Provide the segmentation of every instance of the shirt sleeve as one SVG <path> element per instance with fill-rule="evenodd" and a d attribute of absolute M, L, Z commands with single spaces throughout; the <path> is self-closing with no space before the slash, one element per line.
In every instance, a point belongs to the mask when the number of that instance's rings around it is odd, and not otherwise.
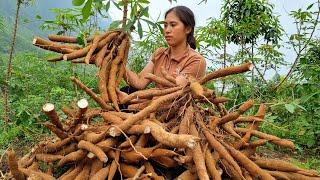
<path fill-rule="evenodd" d="M 180 75 L 181 74 L 185 76 L 192 76 L 198 79 L 204 77 L 205 75 L 206 67 L 206 63 L 205 59 L 201 56 L 197 56 L 195 57 L 194 57 L 189 61 L 185 64 L 184 68 L 180 71 Z"/>
<path fill-rule="evenodd" d="M 164 52 L 165 48 L 163 47 L 159 47 L 161 48 L 156 49 L 152 55 L 150 56 L 149 61 L 151 61 L 155 64 L 157 63 L 155 62 L 159 59 L 157 58 L 159 55 L 160 54 L 163 52 Z"/>

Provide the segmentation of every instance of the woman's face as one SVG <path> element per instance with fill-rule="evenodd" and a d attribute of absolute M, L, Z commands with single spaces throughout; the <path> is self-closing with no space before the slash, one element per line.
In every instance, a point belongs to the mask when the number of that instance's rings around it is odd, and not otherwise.
<path fill-rule="evenodd" d="M 172 11 L 168 13 L 165 19 L 164 26 L 164 33 L 166 41 L 167 42 L 169 46 L 173 46 L 173 47 L 181 44 L 182 43 L 186 43 L 187 39 L 187 35 L 191 32 L 190 28 L 186 28 L 181 20 L 176 15 L 174 11 Z"/>

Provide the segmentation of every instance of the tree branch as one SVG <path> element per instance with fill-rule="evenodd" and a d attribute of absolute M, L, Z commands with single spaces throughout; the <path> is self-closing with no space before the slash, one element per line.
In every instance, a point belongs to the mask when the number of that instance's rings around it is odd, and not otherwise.
<path fill-rule="evenodd" d="M 310 35 L 310 36 L 304 45 L 301 49 L 300 48 L 296 58 L 295 59 L 295 60 L 289 71 L 285 77 L 278 85 L 273 88 L 273 90 L 277 90 L 288 78 L 291 75 L 299 60 L 302 52 L 309 44 L 312 38 L 317 26 L 319 18 L 320 12 L 320 0 L 318 0 L 318 10 L 316 20 L 314 22 L 314 26 Z"/>

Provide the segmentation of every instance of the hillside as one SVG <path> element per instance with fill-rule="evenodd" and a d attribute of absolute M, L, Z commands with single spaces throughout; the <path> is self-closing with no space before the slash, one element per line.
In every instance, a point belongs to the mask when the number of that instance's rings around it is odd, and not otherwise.
<path fill-rule="evenodd" d="M 53 8 L 71 8 L 72 6 L 71 1 L 65 1 L 61 0 L 49 1 L 39 0 L 27 5 L 22 5 L 21 8 L 19 20 L 17 39 L 16 47 L 16 51 L 34 51 L 37 49 L 31 46 L 32 36 L 41 36 L 45 37 L 50 33 L 58 33 L 56 32 L 44 31 L 39 28 L 42 23 L 46 20 L 50 20 L 54 19 L 55 15 L 50 9 Z M 16 7 L 16 1 L 0 0 L 0 15 L 4 20 L 4 31 L 0 31 L 0 44 L 2 45 L 0 48 L 0 52 L 7 52 L 9 48 L 10 43 L 12 36 Z M 104 27 L 109 24 L 110 24 L 111 20 L 107 20 L 100 18 L 100 26 Z M 36 19 L 37 15 L 41 16 L 41 20 Z"/>

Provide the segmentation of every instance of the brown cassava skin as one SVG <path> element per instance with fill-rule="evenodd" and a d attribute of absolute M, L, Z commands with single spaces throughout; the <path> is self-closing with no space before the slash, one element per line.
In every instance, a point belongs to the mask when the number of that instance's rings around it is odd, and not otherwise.
<path fill-rule="evenodd" d="M 145 161 L 144 164 L 147 173 L 151 173 L 152 174 L 151 177 L 155 180 L 165 180 L 164 177 L 160 176 L 157 175 L 153 167 L 149 161 Z"/>
<path fill-rule="evenodd" d="M 134 104 L 130 104 L 127 109 L 130 111 L 139 111 L 145 108 L 149 105 L 151 101 L 147 101 L 143 102 Z"/>
<path fill-rule="evenodd" d="M 117 170 L 119 162 L 120 152 L 121 151 L 116 151 L 115 153 L 115 157 L 111 164 L 109 171 L 108 178 L 108 180 L 112 180 Z"/>
<path fill-rule="evenodd" d="M 172 93 L 178 90 L 182 89 L 182 87 L 171 87 L 173 88 L 160 89 L 156 88 L 143 90 L 137 91 L 131 94 L 124 98 L 121 102 L 123 104 L 125 104 L 132 100 L 137 98 L 138 99 L 148 99 L 157 96 L 161 96 Z"/>
<path fill-rule="evenodd" d="M 103 150 L 104 152 L 108 152 L 113 146 L 117 144 L 117 141 L 116 140 L 112 138 L 108 138 L 108 139 L 102 141 L 96 144 L 96 146 L 97 146 Z"/>
<path fill-rule="evenodd" d="M 36 154 L 36 159 L 39 161 L 48 162 L 52 162 L 62 159 L 63 157 L 62 155 L 58 155 L 46 154 Z"/>
<path fill-rule="evenodd" d="M 106 166 L 108 167 L 105 167 L 99 170 L 95 175 L 90 178 L 90 180 L 99 180 L 106 179 L 108 177 L 110 166 Z"/>
<path fill-rule="evenodd" d="M 145 167 L 143 164 L 137 171 L 135 175 L 133 176 L 132 180 L 138 180 L 138 179 L 143 172 L 144 172 L 145 168 Z"/>
<path fill-rule="evenodd" d="M 204 90 L 201 84 L 194 79 L 192 81 L 191 79 L 190 88 L 192 92 L 195 96 L 196 97 L 204 97 Z"/>
<path fill-rule="evenodd" d="M 92 55 L 96 49 L 98 45 L 99 41 L 100 41 L 105 38 L 112 33 L 110 32 L 105 33 L 100 35 L 96 35 L 93 40 L 92 45 L 89 50 L 87 54 L 86 55 L 84 60 L 86 64 L 89 64 L 89 61 Z M 105 45 L 104 43 L 103 48 Z"/>
<path fill-rule="evenodd" d="M 99 71 L 98 77 L 99 79 L 98 86 L 101 97 L 104 101 L 105 102 L 109 102 L 108 89 L 107 91 L 108 81 L 108 72 L 110 71 L 111 65 L 112 55 L 114 51 L 115 47 L 113 47 L 110 53 L 103 59 L 101 67 Z"/>
<path fill-rule="evenodd" d="M 101 161 L 106 163 L 108 161 L 108 157 L 107 156 L 101 148 L 96 145 L 92 144 L 92 143 L 87 141 L 81 140 L 78 144 L 78 148 L 86 150 L 90 152 L 91 152 L 97 156 L 100 160 Z"/>
<path fill-rule="evenodd" d="M 222 128 L 231 135 L 235 137 L 236 138 L 241 139 L 241 136 L 235 132 L 234 127 L 233 129 L 234 125 L 233 122 L 228 122 L 224 124 L 222 124 Z"/>
<path fill-rule="evenodd" d="M 191 135 L 184 134 L 180 134 L 180 135 L 167 132 L 162 127 L 155 123 L 150 121 L 144 121 L 143 124 L 151 127 L 151 133 L 154 138 L 159 142 L 170 147 L 183 148 L 188 148 L 186 147 L 193 148 L 194 148 L 198 139 L 198 138 Z"/>
<path fill-rule="evenodd" d="M 208 170 L 208 172 L 211 178 L 217 180 L 221 180 L 221 176 L 219 172 L 216 168 L 216 161 L 213 157 L 211 153 L 209 148 L 207 148 L 205 152 L 205 160 L 206 166 Z"/>
<path fill-rule="evenodd" d="M 214 136 L 207 130 L 204 130 L 203 132 L 208 142 L 211 147 L 212 148 L 219 153 L 220 157 L 224 159 L 240 174 L 242 174 L 242 172 L 238 164 L 237 163 L 225 148 L 220 142 L 216 140 Z"/>
<path fill-rule="evenodd" d="M 68 138 L 61 140 L 58 141 L 53 143 L 49 142 L 46 146 L 45 148 L 45 152 L 50 153 L 50 152 L 54 152 L 59 150 L 64 146 L 68 144 L 74 140 L 71 136 L 70 138 Z"/>
<path fill-rule="evenodd" d="M 252 130 L 252 135 L 253 135 L 259 138 L 268 140 L 272 143 L 276 144 L 280 146 L 286 147 L 291 149 L 295 149 L 294 143 L 288 140 L 282 139 L 281 139 L 278 137 L 272 135 L 266 134 L 256 130 Z M 235 131 L 239 133 L 245 133 L 250 130 L 249 129 L 243 128 L 235 128 Z"/>
<path fill-rule="evenodd" d="M 318 177 L 312 177 L 303 175 L 298 173 L 290 172 L 280 172 L 286 175 L 290 180 L 319 180 L 320 178 Z"/>
<path fill-rule="evenodd" d="M 177 177 L 177 180 L 197 180 L 198 179 L 197 175 L 190 172 L 190 170 L 187 170 L 185 171 Z"/>
<path fill-rule="evenodd" d="M 68 138 L 68 134 L 62 130 L 58 128 L 54 125 L 48 122 L 45 122 L 44 125 L 45 126 L 52 132 L 57 135 L 60 139 L 64 139 Z"/>
<path fill-rule="evenodd" d="M 113 108 L 105 103 L 101 98 L 102 97 L 97 96 L 97 94 L 95 94 L 92 90 L 87 87 L 82 83 L 81 82 L 81 81 L 74 77 L 69 78 L 80 88 L 86 92 L 89 96 L 99 104 L 102 109 L 108 110 L 112 110 Z"/>
<path fill-rule="evenodd" d="M 58 151 L 55 153 L 53 154 L 65 156 L 66 155 L 77 150 L 78 149 L 77 147 L 77 143 L 71 143 L 71 144 L 65 147 L 64 147 L 59 151 Z"/>
<path fill-rule="evenodd" d="M 118 71 L 118 67 L 119 63 L 123 60 L 125 56 L 125 52 L 127 52 L 126 48 L 128 48 L 129 40 L 127 36 L 126 36 L 124 40 L 122 40 L 122 41 L 119 48 L 117 56 L 112 60 L 111 64 L 111 68 L 109 74 L 108 87 L 107 85 L 108 93 L 109 97 L 114 106 L 117 111 L 120 111 L 118 104 L 118 99 L 116 91 L 116 75 Z"/>
<path fill-rule="evenodd" d="M 44 109 L 42 109 L 44 113 L 48 116 L 51 121 L 52 125 L 53 124 L 58 128 L 62 130 L 63 130 L 63 127 L 59 119 L 59 117 L 56 112 L 55 109 L 50 110 L 52 111 L 47 111 Z"/>
<path fill-rule="evenodd" d="M 34 161 L 31 166 L 30 166 L 26 169 L 34 171 L 39 171 L 39 163 L 36 161 Z"/>
<path fill-rule="evenodd" d="M 83 168 L 83 163 L 78 164 L 70 173 L 69 173 L 65 175 L 63 175 L 63 177 L 58 178 L 61 180 L 68 180 L 75 179 L 82 170 Z"/>
<path fill-rule="evenodd" d="M 192 149 L 192 153 L 193 159 L 197 172 L 198 176 L 200 179 L 201 180 L 209 180 L 209 175 L 208 175 L 206 167 L 205 162 L 204 156 L 199 143 L 198 142 L 194 149 Z M 195 126 L 193 122 L 192 122 L 190 126 L 190 134 L 196 137 L 199 137 L 199 135 L 198 131 Z"/>
<path fill-rule="evenodd" d="M 177 86 L 173 83 L 161 77 L 155 75 L 151 73 L 147 73 L 149 74 L 146 74 L 145 78 L 150 80 L 165 87 L 174 87 Z"/>
<path fill-rule="evenodd" d="M 76 116 L 76 111 L 69 108 L 70 107 L 64 106 L 60 109 L 70 118 L 75 118 Z"/>
<path fill-rule="evenodd" d="M 19 169 L 24 175 L 28 176 L 28 177 L 33 175 L 33 174 L 37 177 L 39 177 L 44 180 L 54 180 L 56 179 L 52 176 L 42 172 L 29 170 L 30 169 L 20 168 Z"/>
<path fill-rule="evenodd" d="M 290 180 L 290 178 L 284 173 L 279 171 L 275 171 L 263 170 L 270 174 L 275 178 L 278 180 Z"/>
<path fill-rule="evenodd" d="M 122 173 L 123 176 L 127 178 L 129 178 L 134 177 L 134 176 L 136 173 L 138 169 L 139 168 L 137 168 L 134 166 L 123 163 L 120 163 L 120 169 Z"/>
<path fill-rule="evenodd" d="M 68 54 L 65 54 L 63 57 L 64 60 L 70 60 L 80 58 L 86 56 L 89 51 L 90 51 L 92 44 L 91 44 L 87 46 L 81 49 L 80 49 Z M 103 46 L 111 41 L 114 37 L 118 35 L 118 32 L 113 32 L 109 34 L 108 37 L 105 38 L 98 43 L 96 50 L 100 50 Z"/>
<path fill-rule="evenodd" d="M 268 173 L 267 173 L 264 171 L 257 165 L 247 157 L 239 151 L 235 149 L 231 146 L 223 142 L 222 142 L 223 144 L 228 150 L 235 159 L 250 173 L 253 178 L 259 178 L 263 180 L 270 180 L 275 179 Z"/>
<path fill-rule="evenodd" d="M 190 105 L 186 110 L 182 119 L 179 126 L 179 134 L 189 134 L 189 131 L 190 123 L 193 119 L 193 116 L 194 110 L 192 105 Z"/>
<path fill-rule="evenodd" d="M 124 77 L 125 77 L 126 68 L 125 68 L 127 64 L 129 51 L 130 47 L 130 41 L 127 45 L 124 58 L 120 63 L 118 66 L 119 71 L 118 74 L 116 82 L 116 87 L 119 87 L 120 83 L 123 78 Z"/>
<path fill-rule="evenodd" d="M 84 131 L 84 140 L 85 140 L 94 144 L 99 142 L 103 140 L 106 136 L 107 135 L 107 131 L 104 131 L 100 133 L 90 132 L 86 131 L 85 133 Z"/>
<path fill-rule="evenodd" d="M 170 157 L 176 156 L 180 155 L 175 152 L 171 150 L 165 149 L 157 148 L 152 151 L 154 152 L 152 152 L 150 157 L 158 157 L 163 156 Z"/>
<path fill-rule="evenodd" d="M 50 34 L 49 36 L 48 34 L 48 39 L 52 41 L 58 42 L 73 43 L 78 43 L 78 41 L 77 37 L 66 36 L 62 35 Z M 92 41 L 92 38 L 88 38 L 87 41 L 88 42 Z"/>
<path fill-rule="evenodd" d="M 34 45 L 38 47 L 46 50 L 50 50 L 51 51 L 60 53 L 65 54 L 71 53 L 75 51 L 75 49 L 73 49 L 73 46 L 63 45 L 61 45 L 57 43 L 51 42 L 53 41 L 48 41 L 39 37 L 37 37 L 33 39 L 33 45 Z"/>
<path fill-rule="evenodd" d="M 180 90 L 173 93 L 159 97 L 158 99 L 152 101 L 150 105 L 144 109 L 133 115 L 128 117 L 120 126 L 119 124 L 119 128 L 125 131 L 131 127 L 132 125 L 148 116 L 149 116 L 149 114 L 157 110 L 158 106 L 159 107 L 166 102 L 173 100 L 179 97 L 183 94 L 183 90 Z"/>
<path fill-rule="evenodd" d="M 161 68 L 161 73 L 164 78 L 169 81 L 173 83 L 173 84 L 177 84 L 176 81 L 176 79 L 167 72 L 163 66 Z"/>
<path fill-rule="evenodd" d="M 174 160 L 170 157 L 162 156 L 158 157 L 152 157 L 152 159 L 163 166 L 167 168 L 177 167 L 180 164 L 176 163 L 178 162 Z"/>
<path fill-rule="evenodd" d="M 230 113 L 225 116 L 224 116 L 219 120 L 218 125 L 223 124 L 236 119 L 242 114 L 246 111 L 253 106 L 253 100 L 249 100 L 247 101 L 240 106 L 237 111 Z"/>
<path fill-rule="evenodd" d="M 265 159 L 259 158 L 261 159 L 256 159 L 254 162 L 260 167 L 266 169 L 282 171 L 292 172 L 296 172 L 304 169 L 302 169 L 288 162 L 282 160 L 272 159 Z"/>
<path fill-rule="evenodd" d="M 126 161 L 124 162 L 131 163 L 136 163 L 142 160 L 145 160 L 144 157 L 149 158 L 151 155 L 154 149 L 155 148 L 136 148 L 136 152 L 135 150 L 129 151 L 125 151 L 121 152 L 121 158 L 122 158 Z"/>
<path fill-rule="evenodd" d="M 136 148 L 141 147 L 145 147 L 145 146 L 147 143 L 149 139 L 149 135 L 147 134 L 141 134 L 139 138 L 135 144 L 135 146 Z"/>
<path fill-rule="evenodd" d="M 133 115 L 133 113 L 119 112 L 113 111 L 109 111 L 109 113 L 117 116 L 121 118 L 122 119 L 126 119 Z"/>
<path fill-rule="evenodd" d="M 116 124 L 120 124 L 123 123 L 123 120 L 119 117 L 118 116 L 113 114 L 109 112 L 104 112 L 101 114 L 103 118 L 106 123 Z"/>
<path fill-rule="evenodd" d="M 149 126 L 141 125 L 134 125 L 129 129 L 127 130 L 127 134 L 137 134 L 135 135 L 148 134 L 150 129 L 150 128 Z"/>
<path fill-rule="evenodd" d="M 82 171 L 76 176 L 75 180 L 88 180 L 89 178 L 91 166 L 91 162 L 87 161 L 88 162 L 84 161 L 86 162 L 83 167 Z"/>
<path fill-rule="evenodd" d="M 101 161 L 97 158 L 95 158 L 92 162 L 92 163 L 90 171 L 90 177 L 91 177 L 96 174 L 99 170 L 103 168 L 103 162 Z"/>
<path fill-rule="evenodd" d="M 247 116 L 241 117 L 241 116 L 239 117 L 235 120 L 234 121 L 235 125 L 236 123 L 249 122 L 255 122 L 255 123 L 259 122 L 263 122 L 264 120 L 260 118 L 253 116 Z"/>
<path fill-rule="evenodd" d="M 82 160 L 85 156 L 86 158 L 87 152 L 80 149 L 80 150 L 70 153 L 63 158 L 59 161 L 58 166 L 61 167 L 65 164 L 70 162 L 74 162 Z"/>
<path fill-rule="evenodd" d="M 18 162 L 16 158 L 15 153 L 13 150 L 9 150 L 5 153 L 7 154 L 7 160 L 11 173 L 16 180 L 24 180 L 25 178 L 25 177 L 22 171 L 21 172 L 18 166 Z"/>
<path fill-rule="evenodd" d="M 243 73 L 248 71 L 252 69 L 252 64 L 250 63 L 246 63 L 238 66 L 233 66 L 221 69 L 216 70 L 208 74 L 203 78 L 201 79 L 200 84 L 204 84 L 211 80 L 218 78 L 227 76 L 229 75 Z"/>
<path fill-rule="evenodd" d="M 118 148 L 123 148 L 121 149 L 126 148 L 127 148 L 131 146 L 130 141 L 133 145 L 137 140 L 138 139 L 136 135 L 132 135 L 128 138 L 130 139 L 128 139 L 119 145 Z"/>

